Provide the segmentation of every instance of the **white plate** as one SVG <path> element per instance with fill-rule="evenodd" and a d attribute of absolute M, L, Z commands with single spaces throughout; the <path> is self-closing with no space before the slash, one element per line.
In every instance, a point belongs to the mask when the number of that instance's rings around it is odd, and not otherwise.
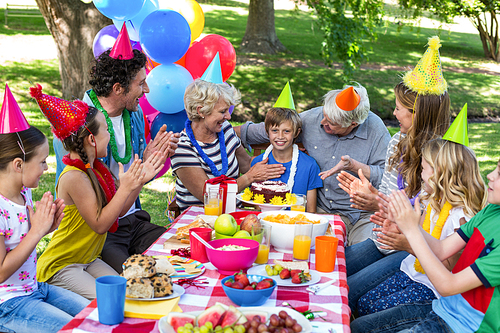
<path fill-rule="evenodd" d="M 305 283 L 297 284 L 291 282 L 291 279 L 286 279 L 284 280 L 279 277 L 279 275 L 269 276 L 266 271 L 265 268 L 266 265 L 258 265 L 252 267 L 248 269 L 247 274 L 252 274 L 257 275 L 268 276 L 276 281 L 277 286 L 296 287 L 300 287 L 312 285 L 317 283 L 322 279 L 318 272 L 314 270 L 310 270 L 309 272 L 311 276 L 311 280 Z"/>
<path fill-rule="evenodd" d="M 260 207 L 262 212 L 267 211 L 271 211 L 280 210 L 283 208 L 291 207 L 291 205 L 277 205 L 262 203 L 254 203 L 256 202 L 249 200 L 251 201 L 243 200 L 242 197 L 243 193 L 240 193 L 236 195 L 237 199 L 241 201 L 249 204 L 256 205 Z"/>
<path fill-rule="evenodd" d="M 178 285 L 174 283 L 173 286 L 173 294 L 169 296 L 154 298 L 148 298 L 150 299 L 142 298 L 130 298 L 126 297 L 127 300 L 136 301 L 155 301 L 166 300 L 181 296 L 185 293 L 185 289 L 181 286 Z"/>
<path fill-rule="evenodd" d="M 264 307 L 261 306 L 257 307 L 238 307 L 238 310 L 242 312 L 242 313 L 260 311 L 264 311 L 268 313 L 268 320 L 272 314 L 279 314 L 280 310 L 284 310 L 294 319 L 298 321 L 296 322 L 302 326 L 302 333 L 312 333 L 312 328 L 311 323 L 300 313 L 290 308 L 284 307 Z M 171 325 L 168 324 L 166 315 L 160 319 L 159 324 L 159 329 L 160 333 L 175 333 L 175 332 Z M 204 311 L 195 311 L 184 313 L 197 316 Z"/>
<path fill-rule="evenodd" d="M 185 264 L 191 264 L 196 263 L 195 267 L 201 269 L 201 272 L 197 273 L 191 274 L 186 273 L 184 267 L 183 267 L 179 264 L 174 264 L 173 266 L 177 274 L 169 276 L 171 277 L 173 281 L 177 281 L 178 279 L 189 278 L 193 278 L 197 277 L 201 275 L 205 272 L 205 265 L 193 259 L 188 258 L 188 261 L 185 262 Z M 166 258 L 168 259 L 172 257 L 172 255 L 167 255 L 165 256 L 159 255 L 155 256 L 152 257 L 156 258 Z"/>

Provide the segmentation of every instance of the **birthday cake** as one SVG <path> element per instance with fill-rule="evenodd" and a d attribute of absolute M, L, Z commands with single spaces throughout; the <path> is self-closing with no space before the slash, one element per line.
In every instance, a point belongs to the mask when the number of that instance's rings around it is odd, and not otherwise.
<path fill-rule="evenodd" d="M 273 197 L 281 197 L 284 201 L 286 198 L 286 194 L 291 192 L 289 188 L 288 188 L 287 184 L 281 181 L 271 181 L 267 181 L 255 182 L 251 184 L 251 190 L 254 195 L 263 195 L 265 199 L 265 203 L 269 203 Z"/>

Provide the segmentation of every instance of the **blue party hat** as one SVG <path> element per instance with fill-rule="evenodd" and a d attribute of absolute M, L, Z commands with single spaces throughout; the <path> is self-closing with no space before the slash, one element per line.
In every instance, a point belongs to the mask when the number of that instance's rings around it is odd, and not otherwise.
<path fill-rule="evenodd" d="M 223 82 L 221 68 L 219 55 L 218 51 L 210 64 L 205 71 L 201 78 L 201 80 L 217 84 L 222 84 Z"/>

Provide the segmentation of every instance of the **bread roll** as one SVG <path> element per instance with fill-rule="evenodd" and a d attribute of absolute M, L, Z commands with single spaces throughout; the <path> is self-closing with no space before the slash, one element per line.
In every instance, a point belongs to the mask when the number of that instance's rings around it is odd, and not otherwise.
<path fill-rule="evenodd" d="M 152 283 L 150 279 L 146 278 L 133 278 L 127 280 L 126 297 L 131 298 L 143 298 L 148 299 L 154 297 L 154 288 Z"/>

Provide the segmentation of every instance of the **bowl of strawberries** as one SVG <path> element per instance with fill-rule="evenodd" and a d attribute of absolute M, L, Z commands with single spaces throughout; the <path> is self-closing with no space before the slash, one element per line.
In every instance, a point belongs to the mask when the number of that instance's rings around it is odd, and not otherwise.
<path fill-rule="evenodd" d="M 265 303 L 272 294 L 277 285 L 274 279 L 260 275 L 252 275 L 241 272 L 222 279 L 221 284 L 225 293 L 232 302 L 239 306 L 259 306 Z"/>

